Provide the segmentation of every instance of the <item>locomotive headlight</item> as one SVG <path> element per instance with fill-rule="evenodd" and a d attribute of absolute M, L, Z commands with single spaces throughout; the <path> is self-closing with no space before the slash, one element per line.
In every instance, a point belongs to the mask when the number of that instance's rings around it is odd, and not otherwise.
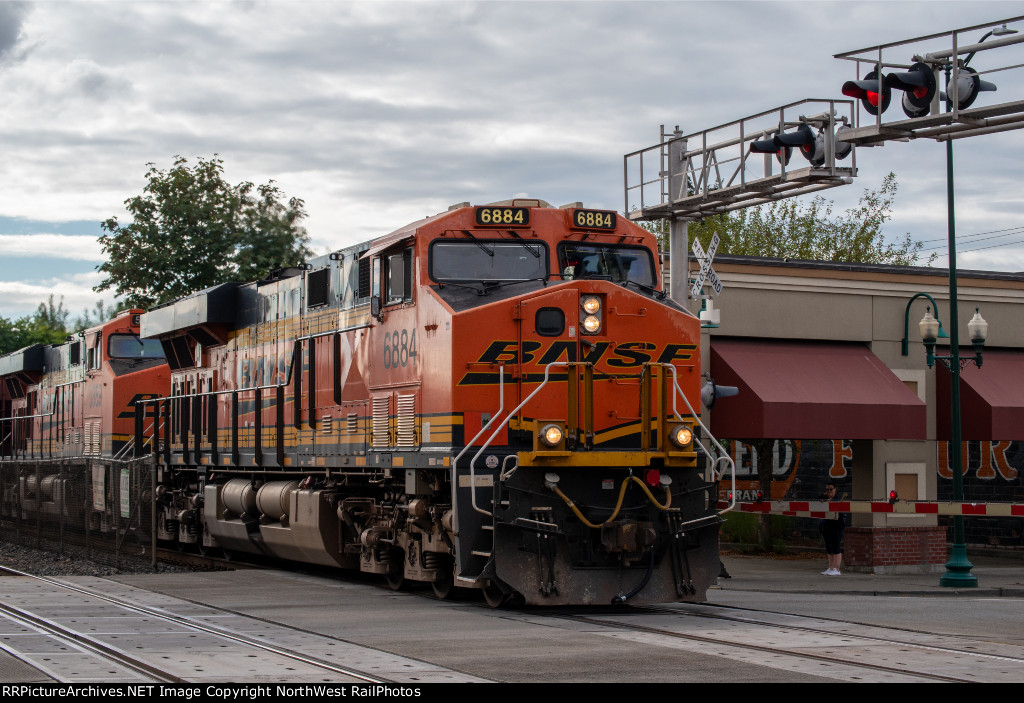
<path fill-rule="evenodd" d="M 595 295 L 586 295 L 580 300 L 581 316 L 581 333 L 587 335 L 593 335 L 601 332 L 603 326 L 602 321 L 603 314 L 602 309 L 602 302 L 600 297 Z"/>
<path fill-rule="evenodd" d="M 563 431 L 560 426 L 553 424 L 548 424 L 541 429 L 540 438 L 543 443 L 551 447 L 556 447 L 561 443 L 563 436 Z"/>
<path fill-rule="evenodd" d="M 691 444 L 693 440 L 693 433 L 690 427 L 684 425 L 680 425 L 673 428 L 670 435 L 673 442 L 674 443 L 681 448 L 685 448 Z"/>

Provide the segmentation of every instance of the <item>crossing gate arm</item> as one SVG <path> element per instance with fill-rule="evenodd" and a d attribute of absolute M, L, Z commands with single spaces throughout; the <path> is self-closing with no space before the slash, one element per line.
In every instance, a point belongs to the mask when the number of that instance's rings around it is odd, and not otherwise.
<path fill-rule="evenodd" d="M 739 512 L 784 515 L 800 517 L 823 518 L 832 517 L 836 513 L 849 513 L 868 514 L 873 513 L 909 515 L 979 516 L 990 517 L 1024 517 L 1024 503 L 984 503 L 921 501 L 898 501 L 894 503 L 887 501 L 764 501 L 760 502 L 736 502 L 734 510 Z M 719 501 L 718 505 L 720 509 L 729 505 L 729 501 Z"/>

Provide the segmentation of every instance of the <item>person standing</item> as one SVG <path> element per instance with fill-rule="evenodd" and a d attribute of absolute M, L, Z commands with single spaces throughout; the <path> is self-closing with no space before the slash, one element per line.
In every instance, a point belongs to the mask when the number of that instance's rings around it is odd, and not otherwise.
<path fill-rule="evenodd" d="M 842 563 L 842 543 L 845 527 L 845 513 L 835 513 L 835 519 L 822 519 L 819 525 L 819 530 L 823 537 L 828 561 L 828 568 L 821 574 L 832 576 L 841 576 L 840 568 Z M 830 480 L 826 485 L 825 493 L 823 499 L 830 502 L 836 500 L 836 484 Z"/>

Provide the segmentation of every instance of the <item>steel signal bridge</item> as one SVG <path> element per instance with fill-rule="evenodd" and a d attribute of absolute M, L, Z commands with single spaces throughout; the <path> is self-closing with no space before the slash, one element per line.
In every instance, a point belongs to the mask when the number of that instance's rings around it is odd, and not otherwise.
<path fill-rule="evenodd" d="M 806 99 L 696 133 L 666 132 L 663 125 L 659 144 L 624 155 L 625 212 L 632 221 L 669 219 L 671 227 L 671 281 L 684 281 L 684 285 L 672 285 L 672 298 L 685 304 L 687 298 L 688 252 L 687 223 L 720 214 L 851 183 L 856 174 L 856 161 L 851 144 L 841 139 L 854 125 L 854 101 L 846 99 Z"/>

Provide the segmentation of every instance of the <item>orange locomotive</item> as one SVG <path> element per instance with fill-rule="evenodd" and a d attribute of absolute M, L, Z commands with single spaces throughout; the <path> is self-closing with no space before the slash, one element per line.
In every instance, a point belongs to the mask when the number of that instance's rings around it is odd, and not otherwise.
<path fill-rule="evenodd" d="M 170 375 L 159 344 L 139 337 L 140 310 L 130 310 L 59 345 L 36 344 L 0 357 L 0 469 L 4 478 L 2 515 L 14 517 L 20 504 L 23 518 L 37 510 L 48 518 L 74 518 L 79 528 L 87 515 L 93 525 L 109 527 L 117 520 L 109 493 L 114 481 L 110 460 L 132 458 L 137 402 L 166 395 L 170 387 Z M 71 500 L 70 482 L 77 481 L 85 471 L 90 471 L 96 499 Z"/>
<path fill-rule="evenodd" d="M 693 408 L 699 409 L 699 321 L 664 296 L 655 236 L 610 212 L 519 200 L 485 206 L 459 205 L 373 241 L 334 252 L 256 283 L 218 286 L 149 312 L 142 319 L 143 336 L 160 339 L 172 371 L 172 394 L 155 402 L 163 537 L 191 534 L 208 546 L 381 573 L 396 588 L 406 581 L 430 582 L 440 598 L 460 587 L 481 588 L 492 605 L 514 597 L 534 605 L 700 600 L 719 570 L 715 475 L 698 469 Z"/>

